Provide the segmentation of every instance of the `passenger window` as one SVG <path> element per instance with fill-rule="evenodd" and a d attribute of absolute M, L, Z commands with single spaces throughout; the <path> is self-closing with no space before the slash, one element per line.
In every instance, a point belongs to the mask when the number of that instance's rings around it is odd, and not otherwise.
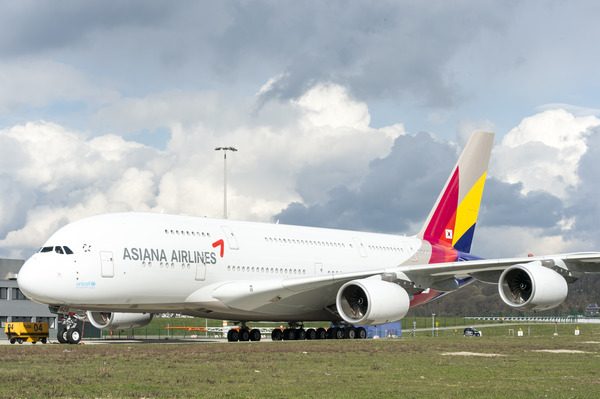
<path fill-rule="evenodd" d="M 69 247 L 65 246 L 63 248 L 65 253 L 69 255 L 72 255 L 73 253 L 73 252 Z"/>
<path fill-rule="evenodd" d="M 58 246 L 55 247 L 55 252 L 59 254 L 64 254 L 62 247 Z"/>

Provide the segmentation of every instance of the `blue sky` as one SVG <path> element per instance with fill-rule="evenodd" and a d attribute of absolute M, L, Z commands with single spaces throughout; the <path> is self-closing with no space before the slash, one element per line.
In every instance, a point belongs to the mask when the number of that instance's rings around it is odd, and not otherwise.
<path fill-rule="evenodd" d="M 221 164 L 213 146 L 234 145 L 241 149 L 231 161 L 231 213 L 234 218 L 414 233 L 424 218 L 469 132 L 489 129 L 497 133 L 487 198 L 474 248 L 487 256 L 586 249 L 600 245 L 594 226 L 583 222 L 597 211 L 585 184 L 595 184 L 594 162 L 585 161 L 595 150 L 600 102 L 599 3 L 591 1 L 510 1 L 250 2 L 144 1 L 98 2 L 0 1 L 0 185 L 6 194 L 0 201 L 0 256 L 25 256 L 64 223 L 96 213 L 133 210 L 220 216 Z M 431 165 L 403 162 L 416 150 L 439 157 Z M 396 177 L 394 187 L 384 184 L 383 173 Z M 515 218 L 501 212 L 518 208 L 523 217 Z M 404 170 L 421 170 L 428 178 L 415 177 Z M 549 212 L 526 212 L 543 204 Z"/>

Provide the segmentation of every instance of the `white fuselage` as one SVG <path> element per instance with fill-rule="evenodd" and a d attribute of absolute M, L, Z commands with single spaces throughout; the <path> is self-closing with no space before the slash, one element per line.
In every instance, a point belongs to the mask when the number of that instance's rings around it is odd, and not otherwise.
<path fill-rule="evenodd" d="M 265 304 L 233 307 L 218 298 L 227 297 L 227 284 L 234 290 L 241 286 L 252 291 L 257 284 L 278 284 L 284 287 L 287 281 L 340 274 L 385 269 L 409 263 L 428 263 L 431 250 L 428 243 L 414 237 L 295 226 L 146 213 L 123 213 L 102 215 L 84 219 L 61 228 L 44 245 L 46 252 L 38 252 L 29 259 L 19 273 L 19 285 L 27 296 L 38 302 L 82 310 L 145 312 L 178 312 L 191 315 L 244 320 L 324 320 L 333 318 L 326 307 L 335 303 L 336 286 L 312 292 L 304 292 L 295 300 L 279 301 L 275 298 Z M 57 253 L 55 247 L 68 247 L 74 254 Z M 221 296 L 210 296 L 217 289 Z"/>

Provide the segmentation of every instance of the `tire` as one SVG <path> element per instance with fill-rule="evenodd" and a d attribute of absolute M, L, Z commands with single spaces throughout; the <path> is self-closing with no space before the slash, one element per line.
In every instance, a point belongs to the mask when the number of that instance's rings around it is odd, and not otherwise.
<path fill-rule="evenodd" d="M 295 330 L 295 339 L 298 340 L 305 340 L 306 338 L 306 331 L 302 328 Z"/>
<path fill-rule="evenodd" d="M 313 340 L 317 339 L 317 333 L 315 329 L 311 328 L 307 330 L 306 331 L 306 339 L 309 340 Z"/>
<path fill-rule="evenodd" d="M 356 337 L 356 332 L 355 328 L 351 327 L 348 327 L 344 329 L 344 338 L 349 339 L 355 339 Z"/>
<path fill-rule="evenodd" d="M 11 338 L 10 340 L 10 344 L 15 344 L 16 340 L 15 338 Z"/>
<path fill-rule="evenodd" d="M 250 329 L 250 340 L 254 342 L 260 341 L 261 339 L 261 334 L 260 330 L 256 329 L 252 329 L 251 331 Z"/>
<path fill-rule="evenodd" d="M 23 339 L 21 338 L 17 338 L 17 343 L 19 344 L 23 344 Z"/>
<path fill-rule="evenodd" d="M 66 335 L 67 334 L 67 330 L 63 327 L 59 327 L 58 331 L 57 332 L 57 339 L 60 344 L 63 344 L 68 343 Z"/>
<path fill-rule="evenodd" d="M 46 337 L 43 337 L 41 340 L 42 344 L 46 344 L 48 342 Z"/>
<path fill-rule="evenodd" d="M 358 339 L 366 339 L 367 337 L 367 333 L 366 329 L 362 327 L 359 327 L 355 330 L 357 330 L 356 337 Z"/>
<path fill-rule="evenodd" d="M 326 336 L 327 339 L 335 339 L 335 331 L 338 329 L 334 327 L 329 327 L 331 328 L 327 329 Z"/>
<path fill-rule="evenodd" d="M 67 331 L 67 340 L 69 344 L 78 344 L 81 340 L 81 332 L 78 328 L 74 328 Z"/>
<path fill-rule="evenodd" d="M 239 341 L 240 335 L 238 331 L 239 330 L 234 329 L 230 329 L 227 334 L 227 338 L 228 342 L 235 342 Z"/>
<path fill-rule="evenodd" d="M 271 337 L 272 341 L 281 341 L 283 337 L 283 331 L 282 333 L 281 329 L 274 329 L 273 331 L 272 329 Z"/>
<path fill-rule="evenodd" d="M 337 339 L 342 339 L 345 337 L 345 333 L 343 328 L 336 328 L 334 332 L 334 338 Z"/>
<path fill-rule="evenodd" d="M 316 331 L 316 339 L 322 340 L 327 339 L 327 331 L 323 328 L 318 328 Z"/>
<path fill-rule="evenodd" d="M 246 342 L 250 340 L 250 333 L 248 329 L 244 328 L 240 330 L 239 335 L 239 341 L 244 342 Z"/>

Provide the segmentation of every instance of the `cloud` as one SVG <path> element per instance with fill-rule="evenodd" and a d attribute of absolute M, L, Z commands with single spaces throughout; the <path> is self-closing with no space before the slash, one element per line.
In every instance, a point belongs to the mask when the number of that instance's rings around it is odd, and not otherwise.
<path fill-rule="evenodd" d="M 389 155 L 373 160 L 369 166 L 369 172 L 355 189 L 342 185 L 337 185 L 328 191 L 326 201 L 306 204 L 296 202 L 291 204 L 274 217 L 284 223 L 330 227 L 338 227 L 356 230 L 369 230 L 399 233 L 414 233 L 408 229 L 425 218 L 457 157 L 456 147 L 437 140 L 424 132 L 415 136 L 405 135 L 397 137 Z"/>
<path fill-rule="evenodd" d="M 268 221 L 275 211 L 300 198 L 295 182 L 300 178 L 309 183 L 301 192 L 308 198 L 319 197 L 326 189 L 337 183 L 351 184 L 356 177 L 367 173 L 369 162 L 388 153 L 395 138 L 404 133 L 401 124 L 375 129 L 369 126 L 370 116 L 365 104 L 351 97 L 345 88 L 332 84 L 318 84 L 296 100 L 266 105 L 258 117 L 250 104 L 230 104 L 228 112 L 213 114 L 212 109 L 226 100 L 213 93 L 194 96 L 178 93 L 123 101 L 120 107 L 106 108 L 104 116 L 113 118 L 115 125 L 138 128 L 144 116 L 153 117 L 157 127 L 163 116 L 170 127 L 171 136 L 165 150 L 158 150 L 114 134 L 92 135 L 49 122 L 32 122 L 0 130 L 0 184 L 11 196 L 1 201 L 0 226 L 0 252 L 15 254 L 40 246 L 53 231 L 66 223 L 97 213 L 134 210 L 220 217 L 222 213 L 223 155 L 212 150 L 219 145 L 235 145 L 240 151 L 229 156 L 229 201 L 231 218 Z M 195 107 L 180 109 L 186 98 L 193 98 L 196 106 L 203 111 L 192 117 Z M 129 120 L 125 111 L 129 107 L 134 110 Z M 239 119 L 231 119 L 237 113 L 245 116 Z"/>
<path fill-rule="evenodd" d="M 567 191 L 571 188 L 577 187 L 580 183 L 577 171 L 578 163 L 587 148 L 585 140 L 591 128 L 600 125 L 600 119 L 594 116 L 576 116 L 562 109 L 555 109 L 542 112 L 523 119 L 520 124 L 507 133 L 493 155 L 492 167 L 494 174 L 503 180 L 512 183 L 522 183 L 522 191 L 526 193 L 533 190 L 540 190 L 545 191 L 563 199 L 568 195 Z"/>
<path fill-rule="evenodd" d="M 81 72 L 69 65 L 53 61 L 20 59 L 9 61 L 0 61 L 0 108 L 0 117 L 26 107 L 43 107 L 62 102 L 85 102 L 98 105 L 117 99 L 118 95 L 114 90 L 101 87 L 92 82 Z"/>

